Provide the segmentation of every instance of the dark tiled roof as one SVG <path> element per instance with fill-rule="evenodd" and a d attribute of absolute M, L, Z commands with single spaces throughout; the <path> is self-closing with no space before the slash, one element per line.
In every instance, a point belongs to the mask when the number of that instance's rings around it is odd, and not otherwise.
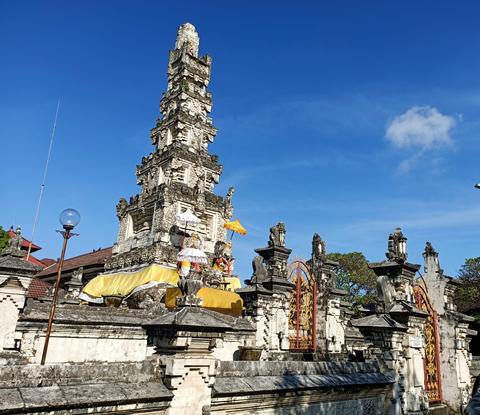
<path fill-rule="evenodd" d="M 50 286 L 50 284 L 38 278 L 34 278 L 31 282 L 28 291 L 26 295 L 29 298 L 40 298 L 45 297 L 47 296 L 47 292 Z"/>
<path fill-rule="evenodd" d="M 26 261 L 24 256 L 18 255 L 11 255 L 3 253 L 0 256 L 0 268 L 12 271 L 17 271 L 29 273 L 33 274 L 37 271 L 43 267 L 36 265 L 29 261 Z"/>
<path fill-rule="evenodd" d="M 28 258 L 28 261 L 43 268 L 44 268 L 48 265 L 42 262 L 44 261 L 39 260 L 32 255 L 31 254 Z M 26 257 L 25 258 L 27 261 Z"/>
<path fill-rule="evenodd" d="M 57 260 L 55 260 L 51 258 L 43 258 L 39 260 L 41 261 L 39 262 L 42 262 L 46 267 L 51 265 L 57 262 L 55 261 Z"/>
<path fill-rule="evenodd" d="M 373 328 L 382 329 L 396 330 L 403 331 L 407 331 L 408 327 L 396 321 L 386 314 L 375 314 L 377 315 L 372 315 L 353 320 L 351 322 L 354 327 L 362 328 L 366 328 L 375 329 Z"/>
<path fill-rule="evenodd" d="M 63 266 L 62 272 L 81 267 L 85 267 L 93 265 L 103 265 L 106 261 L 112 254 L 112 247 L 108 247 L 74 257 L 65 260 Z M 56 273 L 58 270 L 57 262 L 55 262 L 37 274 L 37 277 L 42 277 L 51 275 Z"/>

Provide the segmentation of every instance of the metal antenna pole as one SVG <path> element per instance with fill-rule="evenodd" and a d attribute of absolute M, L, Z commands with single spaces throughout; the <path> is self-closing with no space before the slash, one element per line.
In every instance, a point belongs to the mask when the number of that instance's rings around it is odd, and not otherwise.
<path fill-rule="evenodd" d="M 33 226 L 32 233 L 28 250 L 26 259 L 28 262 L 35 234 L 35 233 L 38 220 L 41 203 L 44 191 L 46 178 L 53 145 L 57 122 L 60 104 L 60 96 L 58 99 L 55 117 L 51 136 L 47 158 L 44 170 L 43 178 L 41 183 L 39 197 L 36 209 Z"/>

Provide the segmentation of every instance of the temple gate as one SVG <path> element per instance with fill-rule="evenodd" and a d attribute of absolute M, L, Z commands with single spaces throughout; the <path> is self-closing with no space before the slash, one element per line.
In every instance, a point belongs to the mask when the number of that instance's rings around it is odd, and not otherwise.
<path fill-rule="evenodd" d="M 308 265 L 303 260 L 296 260 L 289 265 L 288 270 L 288 278 L 295 286 L 291 292 L 290 298 L 289 321 L 289 347 L 291 351 L 314 352 L 316 348 L 316 282 L 311 273 Z"/>
<path fill-rule="evenodd" d="M 430 403 L 440 403 L 442 398 L 439 347 L 437 318 L 437 314 L 433 308 L 426 292 L 423 287 L 416 285 L 414 289 L 417 307 L 428 314 L 424 329 L 425 345 L 424 367 L 425 387 L 428 397 Z"/>

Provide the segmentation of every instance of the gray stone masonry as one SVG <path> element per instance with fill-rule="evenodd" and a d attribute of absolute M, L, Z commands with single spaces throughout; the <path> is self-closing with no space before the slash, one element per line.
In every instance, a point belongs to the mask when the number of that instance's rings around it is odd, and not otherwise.
<path fill-rule="evenodd" d="M 0 413 L 10 414 L 21 413 L 71 413 L 80 414 L 96 412 L 150 413 L 163 414 L 173 395 L 164 387 L 156 362 L 146 361 L 142 363 L 74 364 L 41 366 L 37 365 L 3 366 L 0 371 Z"/>

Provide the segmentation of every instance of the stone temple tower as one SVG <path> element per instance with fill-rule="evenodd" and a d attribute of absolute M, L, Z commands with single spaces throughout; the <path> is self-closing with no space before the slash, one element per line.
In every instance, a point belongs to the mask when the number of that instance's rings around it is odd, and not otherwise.
<path fill-rule="evenodd" d="M 141 187 L 140 193 L 127 200 L 122 198 L 117 205 L 117 215 L 120 222 L 117 241 L 107 268 L 114 269 L 153 262 L 174 264 L 182 238 L 196 231 L 202 242 L 202 249 L 208 254 L 213 254 L 217 243 L 226 241 L 226 231 L 223 227 L 225 221 L 231 219 L 233 208 L 231 203 L 233 188 L 223 197 L 213 194 L 214 187 L 218 182 L 222 169 L 217 156 L 209 154 L 208 145 L 213 142 L 217 132 L 209 116 L 212 106 L 212 98 L 207 89 L 210 80 L 211 60 L 209 56 L 198 57 L 199 37 L 194 26 L 188 22 L 179 27 L 174 50 L 170 51 L 168 69 L 168 82 L 167 89 L 160 102 L 161 117 L 151 131 L 151 140 L 156 149 L 143 159 L 136 171 L 137 182 Z M 176 215 L 190 208 L 202 223 L 196 225 L 176 223 Z"/>

